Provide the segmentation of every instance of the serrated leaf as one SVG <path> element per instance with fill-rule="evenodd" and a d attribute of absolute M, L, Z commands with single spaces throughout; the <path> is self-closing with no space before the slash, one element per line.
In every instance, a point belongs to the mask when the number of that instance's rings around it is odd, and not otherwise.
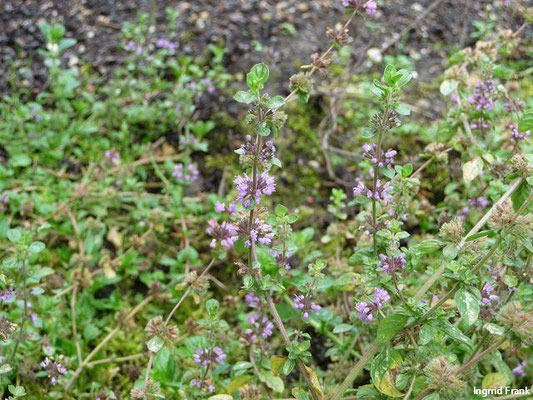
<path fill-rule="evenodd" d="M 336 326 L 335 327 L 333 331 L 334 334 L 340 333 L 347 332 L 352 330 L 352 326 L 348 324 L 340 324 Z"/>
<path fill-rule="evenodd" d="M 164 341 L 161 337 L 157 336 L 152 337 L 147 343 L 147 347 L 150 352 L 155 353 L 159 352 L 163 346 L 164 345 Z"/>
<path fill-rule="evenodd" d="M 401 314 L 391 314 L 381 320 L 378 326 L 377 337 L 378 342 L 383 343 L 387 342 L 394 337 L 396 333 L 400 331 L 405 325 L 409 317 Z"/>
<path fill-rule="evenodd" d="M 253 94 L 249 92 L 245 91 L 239 91 L 234 95 L 234 100 L 235 100 L 240 103 L 249 104 L 253 102 L 256 98 L 257 97 Z"/>
<path fill-rule="evenodd" d="M 483 162 L 480 157 L 476 157 L 476 158 L 467 162 L 463 165 L 463 177 L 466 183 L 473 181 L 482 171 L 483 169 Z"/>
<path fill-rule="evenodd" d="M 275 375 L 279 375 L 282 370 L 284 365 L 288 358 L 276 355 L 274 355 L 270 357 L 272 371 Z"/>
<path fill-rule="evenodd" d="M 482 382 L 482 388 L 485 389 L 496 389 L 504 387 L 508 385 L 508 380 L 506 375 L 505 375 L 501 373 L 498 372 L 494 373 L 490 373 L 484 377 L 484 378 Z"/>
<path fill-rule="evenodd" d="M 456 304 L 463 320 L 469 325 L 474 324 L 477 320 L 479 316 L 480 308 L 479 303 L 475 296 L 463 288 L 456 293 L 455 298 Z"/>
<path fill-rule="evenodd" d="M 459 83 L 455 80 L 445 80 L 441 83 L 440 87 L 440 91 L 442 95 L 447 97 L 448 96 L 457 88 L 458 84 Z"/>

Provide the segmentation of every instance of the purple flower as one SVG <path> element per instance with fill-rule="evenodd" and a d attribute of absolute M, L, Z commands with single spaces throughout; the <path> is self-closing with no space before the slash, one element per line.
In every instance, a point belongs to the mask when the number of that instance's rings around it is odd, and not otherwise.
<path fill-rule="evenodd" d="M 272 249 L 271 248 L 270 253 L 273 257 L 275 257 L 277 265 L 281 268 L 283 268 L 288 271 L 292 268 L 288 262 L 288 259 L 291 255 L 291 253 L 287 251 L 286 253 L 276 251 Z"/>
<path fill-rule="evenodd" d="M 486 306 L 490 306 L 492 302 L 498 302 L 500 299 L 500 297 L 496 295 L 492 294 L 494 292 L 495 288 L 494 286 L 487 282 L 482 288 L 482 301 Z"/>
<path fill-rule="evenodd" d="M 217 202 L 215 205 L 215 210 L 217 213 L 221 213 L 226 212 L 230 215 L 233 216 L 235 215 L 235 203 L 231 203 L 227 206 L 223 203 Z"/>
<path fill-rule="evenodd" d="M 246 294 L 244 299 L 248 306 L 252 308 L 256 308 L 258 307 L 260 303 L 260 299 L 256 294 L 255 292 L 250 292 Z"/>
<path fill-rule="evenodd" d="M 58 376 L 59 377 L 62 375 L 66 375 L 67 371 L 65 367 L 61 364 L 57 362 L 52 362 L 47 356 L 39 365 L 46 370 L 50 378 L 50 382 L 52 385 L 56 385 Z"/>
<path fill-rule="evenodd" d="M 392 195 L 393 187 L 390 182 L 383 183 L 380 179 L 377 179 L 376 184 L 376 189 L 374 193 L 373 187 L 368 187 L 363 183 L 361 178 L 356 178 L 355 182 L 357 184 L 353 189 L 354 195 L 366 196 L 367 198 L 372 199 L 379 201 L 383 200 L 388 205 L 392 200 Z"/>
<path fill-rule="evenodd" d="M 163 38 L 156 40 L 155 46 L 159 48 L 171 51 L 174 51 L 176 47 L 176 45 L 168 40 Z"/>
<path fill-rule="evenodd" d="M 312 302 L 311 297 L 310 299 L 310 294 L 306 294 L 308 295 L 296 295 L 295 294 L 293 307 L 302 311 L 303 313 L 302 317 L 305 319 L 309 318 L 309 314 L 311 310 L 320 310 L 321 308 L 320 306 Z"/>
<path fill-rule="evenodd" d="M 0 195 L 0 200 L 3 204 L 7 204 L 9 201 L 9 193 L 7 192 L 2 192 L 1 197 Z"/>
<path fill-rule="evenodd" d="M 237 151 L 236 149 L 236 153 L 242 156 L 246 156 L 255 157 L 256 153 L 256 144 L 250 135 L 245 136 L 245 141 Z M 261 150 L 257 156 L 257 157 L 260 162 L 264 162 L 270 160 L 274 157 L 276 149 L 272 141 L 267 141 L 261 148 Z"/>
<path fill-rule="evenodd" d="M 521 377 L 526 377 L 526 373 L 524 370 L 525 367 L 526 369 L 526 362 L 523 361 L 517 365 L 512 371 L 514 375 Z"/>
<path fill-rule="evenodd" d="M 524 102 L 519 99 L 509 103 L 504 104 L 504 108 L 506 112 L 510 113 L 514 111 L 516 112 L 520 111 L 524 109 L 526 105 Z"/>
<path fill-rule="evenodd" d="M 8 289 L 2 292 L 0 292 L 0 301 L 1 301 L 5 302 L 10 300 L 11 298 L 15 296 L 15 291 L 11 288 L 12 289 Z"/>
<path fill-rule="evenodd" d="M 511 132 L 511 138 L 515 140 L 515 141 L 522 140 L 530 136 L 532 132 L 528 131 L 522 132 L 520 133 L 518 130 L 518 124 L 514 123 L 508 126 Z"/>
<path fill-rule="evenodd" d="M 482 117 L 480 117 L 472 122 L 470 126 L 472 129 L 476 129 L 481 131 L 484 132 L 490 130 L 492 125 L 490 121 L 486 120 Z"/>
<path fill-rule="evenodd" d="M 213 393 L 215 391 L 215 387 L 207 382 L 206 380 L 200 380 L 192 379 L 189 385 L 192 387 L 196 387 L 199 389 L 206 387 L 209 393 Z"/>
<path fill-rule="evenodd" d="M 252 342 L 256 341 L 258 337 L 262 337 L 266 339 L 272 335 L 274 327 L 273 323 L 264 315 L 260 322 L 260 314 L 251 314 L 246 320 L 254 327 L 244 330 L 244 336 L 248 341 Z"/>
<path fill-rule="evenodd" d="M 259 204 L 262 195 L 271 195 L 275 190 L 275 183 L 274 178 L 269 176 L 267 172 L 263 172 L 262 174 L 257 176 L 256 181 L 255 190 L 254 190 L 252 178 L 246 174 L 235 178 L 234 183 L 236 185 L 238 193 L 238 201 L 242 203 L 246 207 L 250 206 L 252 200 Z"/>
<path fill-rule="evenodd" d="M 468 200 L 468 203 L 472 206 L 476 208 L 480 211 L 484 209 L 489 206 L 490 202 L 483 196 L 479 196 L 476 198 L 472 198 Z"/>
<path fill-rule="evenodd" d="M 106 150 L 104 154 L 106 159 L 110 162 L 115 165 L 119 165 L 121 161 L 121 159 L 120 154 L 114 149 L 110 149 L 112 150 Z"/>
<path fill-rule="evenodd" d="M 363 144 L 363 157 L 367 159 L 374 165 L 376 165 L 381 168 L 384 167 L 390 167 L 394 161 L 393 159 L 397 152 L 392 149 L 387 150 L 384 154 L 381 149 L 378 156 L 377 145 L 374 143 L 370 144 Z"/>
<path fill-rule="evenodd" d="M 124 50 L 130 52 L 132 52 L 137 56 L 141 54 L 143 50 L 143 47 L 139 44 L 138 46 L 134 41 L 130 41 L 124 46 Z"/>
<path fill-rule="evenodd" d="M 224 248 L 232 248 L 235 243 L 238 239 L 237 228 L 236 226 L 229 222 L 225 221 L 220 224 L 214 219 L 208 222 L 209 227 L 206 229 L 206 233 L 213 237 L 213 238 L 210 244 L 210 247 L 214 248 L 218 241 Z"/>
<path fill-rule="evenodd" d="M 470 103 L 474 105 L 477 111 L 483 111 L 481 110 L 491 111 L 494 107 L 494 101 L 492 95 L 496 90 L 495 84 L 493 80 L 487 80 L 482 82 L 478 82 L 475 87 L 474 92 L 472 96 L 469 100 Z"/>
<path fill-rule="evenodd" d="M 211 351 L 207 348 L 201 349 L 203 348 L 197 348 L 193 358 L 193 362 L 199 364 L 206 366 L 213 363 L 217 363 L 221 364 L 226 358 L 226 355 L 220 347 L 214 347 Z"/>
<path fill-rule="evenodd" d="M 387 256 L 384 254 L 379 255 L 380 260 L 377 263 L 378 266 L 382 268 L 389 276 L 398 270 L 405 269 L 406 259 L 406 253 L 402 253 L 398 256 Z"/>
<path fill-rule="evenodd" d="M 377 9 L 377 5 L 375 0 L 343 0 L 342 3 L 345 8 L 349 8 L 362 13 L 366 13 L 367 15 L 371 15 L 376 13 Z"/>
<path fill-rule="evenodd" d="M 384 307 L 385 303 L 390 302 L 390 296 L 387 291 L 379 288 L 375 288 L 374 293 L 374 303 L 358 302 L 355 308 L 358 313 L 359 311 L 359 319 L 364 322 L 367 323 L 371 322 L 374 318 L 372 313 Z"/>
<path fill-rule="evenodd" d="M 180 163 L 174 165 L 174 169 L 172 174 L 180 183 L 191 182 L 196 182 L 199 177 L 199 171 L 194 163 L 190 163 L 184 171 L 184 165 Z"/>
<path fill-rule="evenodd" d="M 263 222 L 259 219 L 255 219 L 254 223 L 252 225 L 250 230 L 249 228 L 248 219 L 242 219 L 238 224 L 238 231 L 240 236 L 246 238 L 245 245 L 246 247 L 250 247 L 252 243 L 259 243 L 265 245 L 271 245 L 272 241 L 274 238 L 274 234 L 272 231 L 272 226 Z"/>

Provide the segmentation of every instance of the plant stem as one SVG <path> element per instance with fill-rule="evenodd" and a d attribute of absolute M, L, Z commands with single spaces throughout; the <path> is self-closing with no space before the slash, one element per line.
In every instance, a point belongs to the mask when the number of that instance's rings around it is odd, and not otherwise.
<path fill-rule="evenodd" d="M 362 357 L 349 372 L 347 376 L 341 384 L 337 389 L 331 398 L 331 400 L 340 400 L 343 398 L 344 394 L 352 385 L 354 381 L 362 370 L 368 361 L 378 352 L 381 347 L 381 343 L 375 342 L 372 346 L 367 352 L 362 355 Z"/>
<path fill-rule="evenodd" d="M 461 241 L 457 247 L 458 253 L 462 250 L 468 238 L 478 232 L 489 219 L 497 207 L 502 204 L 515 192 L 522 182 L 524 178 L 518 178 L 504 194 L 489 210 Z M 420 300 L 434 283 L 438 280 L 446 268 L 446 264 L 444 262 L 432 275 L 417 292 L 415 295 L 415 300 Z"/>

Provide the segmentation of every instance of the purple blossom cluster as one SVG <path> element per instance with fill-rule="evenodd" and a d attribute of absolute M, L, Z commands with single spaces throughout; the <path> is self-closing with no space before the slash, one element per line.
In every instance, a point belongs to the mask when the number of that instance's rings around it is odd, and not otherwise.
<path fill-rule="evenodd" d="M 110 150 L 105 151 L 104 155 L 107 160 L 108 161 L 113 164 L 115 165 L 119 165 L 121 162 L 121 157 L 119 153 L 114 149 L 110 149 Z"/>
<path fill-rule="evenodd" d="M 252 314 L 246 319 L 252 326 L 252 328 L 249 328 L 244 331 L 244 336 L 247 340 L 251 342 L 255 342 L 259 337 L 266 339 L 272 335 L 274 327 L 273 323 L 265 316 L 262 317 L 258 314 Z"/>
<path fill-rule="evenodd" d="M 173 51 L 176 49 L 176 44 L 164 38 L 161 38 L 157 40 L 155 44 L 157 48 L 166 50 Z"/>
<path fill-rule="evenodd" d="M 274 238 L 274 234 L 272 231 L 272 226 L 264 222 L 258 218 L 256 218 L 251 226 L 249 226 L 249 220 L 245 219 L 241 220 L 238 225 L 238 231 L 241 237 L 246 238 L 245 245 L 247 248 L 251 246 L 252 243 L 259 243 L 265 245 L 271 245 L 272 241 Z"/>
<path fill-rule="evenodd" d="M 495 291 L 495 287 L 489 283 L 488 282 L 483 285 L 481 292 L 482 294 L 482 301 L 486 306 L 490 306 L 493 302 L 497 303 L 500 299 L 500 297 L 492 293 Z"/>
<path fill-rule="evenodd" d="M 15 296 L 15 291 L 11 288 L 4 291 L 0 292 L 0 301 L 1 301 L 5 302 L 10 300 L 11 298 Z"/>
<path fill-rule="evenodd" d="M 373 303 L 362 302 L 358 302 L 355 308 L 359 313 L 359 319 L 367 324 L 373 320 L 373 313 L 378 310 L 383 308 L 385 304 L 390 301 L 390 296 L 387 291 L 379 288 L 375 288 L 374 293 L 374 299 Z"/>
<path fill-rule="evenodd" d="M 269 176 L 265 170 L 261 175 L 257 175 L 255 189 L 254 191 L 253 180 L 249 175 L 245 174 L 241 176 L 237 176 L 234 181 L 238 192 L 238 201 L 242 203 L 244 207 L 249 207 L 252 201 L 256 203 L 260 203 L 262 195 L 270 195 L 275 192 L 275 182 L 273 177 Z"/>
<path fill-rule="evenodd" d="M 228 205 L 227 206 L 223 203 L 217 202 L 215 205 L 215 211 L 218 213 L 227 213 L 231 216 L 234 216 L 236 207 L 234 202 L 232 202 Z"/>
<path fill-rule="evenodd" d="M 57 362 L 52 362 L 47 356 L 39 365 L 46 370 L 50 379 L 50 383 L 53 385 L 56 385 L 57 379 L 63 375 L 67 375 L 67 369 L 61 364 Z"/>
<path fill-rule="evenodd" d="M 526 362 L 524 361 L 522 361 L 512 370 L 513 374 L 519 377 L 526 377 L 527 374 L 526 373 L 524 369 L 526 368 Z"/>
<path fill-rule="evenodd" d="M 517 100 L 512 101 L 509 103 L 504 104 L 504 108 L 506 112 L 510 113 L 512 112 L 516 112 L 520 111 L 524 109 L 526 105 L 524 102 L 519 99 L 515 99 Z"/>
<path fill-rule="evenodd" d="M 275 257 L 277 265 L 281 268 L 286 269 L 284 270 L 288 271 L 292 268 L 291 267 L 289 263 L 288 260 L 291 256 L 291 252 L 282 252 L 272 249 L 271 248 L 270 253 L 273 257 Z"/>
<path fill-rule="evenodd" d="M 398 256 L 388 256 L 384 254 L 379 255 L 380 260 L 376 264 L 383 269 L 388 275 L 392 275 L 396 271 L 405 269 L 406 263 L 406 253 L 402 253 Z"/>
<path fill-rule="evenodd" d="M 530 136 L 532 132 L 528 131 L 522 132 L 520 133 L 518 130 L 518 124 L 514 123 L 508 126 L 508 127 L 511 132 L 511 138 L 516 141 L 522 140 Z"/>
<path fill-rule="evenodd" d="M 375 14 L 377 10 L 377 5 L 375 0 L 342 0 L 343 7 L 352 9 L 356 11 L 370 15 Z"/>
<path fill-rule="evenodd" d="M 7 192 L 2 192 L 0 196 L 0 200 L 3 204 L 7 204 L 9 201 L 9 193 Z"/>
<path fill-rule="evenodd" d="M 252 308 L 258 308 L 260 304 L 260 299 L 255 292 L 250 292 L 245 295 L 244 299 L 248 306 Z"/>
<path fill-rule="evenodd" d="M 238 239 L 237 227 L 233 224 L 224 220 L 220 225 L 216 220 L 213 219 L 208 222 L 208 228 L 206 229 L 206 233 L 213 237 L 209 247 L 214 248 L 218 242 L 224 247 L 229 249 L 233 247 L 235 243 Z"/>
<path fill-rule="evenodd" d="M 194 182 L 198 181 L 199 175 L 199 171 L 194 163 L 189 163 L 185 169 L 183 163 L 179 163 L 174 165 L 174 169 L 172 175 L 181 183 L 190 182 Z"/>
<path fill-rule="evenodd" d="M 142 53 L 143 49 L 142 45 L 138 44 L 134 41 L 130 41 L 124 46 L 124 50 L 132 53 L 136 56 L 138 56 Z"/>
<path fill-rule="evenodd" d="M 374 199 L 378 201 L 383 201 L 388 205 L 392 200 L 392 195 L 393 187 L 390 182 L 384 182 L 377 178 L 376 185 L 376 190 L 374 191 L 372 187 L 367 187 L 363 182 L 361 178 L 355 178 L 356 185 L 353 189 L 354 196 L 355 195 L 365 196 L 370 199 Z"/>
<path fill-rule="evenodd" d="M 468 201 L 469 205 L 470 205 L 481 211 L 489 206 L 490 203 L 486 197 L 482 196 L 479 196 L 475 198 L 470 198 Z"/>
<path fill-rule="evenodd" d="M 268 140 L 261 148 L 261 151 L 257 154 L 257 158 L 260 162 L 264 162 L 270 160 L 274 157 L 276 149 L 272 141 Z M 245 142 L 241 146 L 236 152 L 242 156 L 255 156 L 256 152 L 256 144 L 250 135 L 245 136 Z"/>
<path fill-rule="evenodd" d="M 390 149 L 383 153 L 381 149 L 378 155 L 377 145 L 374 143 L 370 144 L 363 144 L 363 157 L 367 159 L 374 165 L 376 165 L 381 168 L 386 167 L 391 167 L 394 160 L 394 157 L 397 153 L 397 151 Z"/>
<path fill-rule="evenodd" d="M 470 125 L 471 129 L 473 129 L 478 130 L 482 132 L 486 132 L 490 130 L 492 126 L 492 123 L 482 117 L 479 118 L 474 120 Z"/>
<path fill-rule="evenodd" d="M 214 93 L 216 89 L 211 79 L 212 78 L 206 77 L 200 81 L 201 84 L 207 88 L 208 93 Z"/>
<path fill-rule="evenodd" d="M 484 110 L 489 111 L 493 110 L 495 104 L 492 96 L 496 90 L 495 83 L 493 80 L 485 80 L 487 81 L 478 82 L 475 87 L 474 92 L 472 96 L 469 100 L 470 104 L 474 105 L 476 110 L 480 111 Z"/>
<path fill-rule="evenodd" d="M 313 302 L 309 294 L 305 295 L 295 295 L 294 300 L 293 306 L 294 308 L 302 311 L 302 316 L 304 319 L 308 319 L 311 311 L 316 311 L 321 309 L 321 307 Z"/>
<path fill-rule="evenodd" d="M 215 387 L 212 385 L 206 380 L 200 380 L 194 379 L 188 384 L 192 387 L 196 387 L 199 389 L 201 389 L 205 387 L 206 389 L 209 393 L 213 393 L 215 391 Z"/>
<path fill-rule="evenodd" d="M 227 356 L 224 352 L 220 347 L 215 346 L 212 350 L 205 348 L 203 349 L 198 347 L 194 355 L 193 362 L 201 365 L 205 367 L 213 363 L 217 363 L 219 364 L 223 363 Z"/>

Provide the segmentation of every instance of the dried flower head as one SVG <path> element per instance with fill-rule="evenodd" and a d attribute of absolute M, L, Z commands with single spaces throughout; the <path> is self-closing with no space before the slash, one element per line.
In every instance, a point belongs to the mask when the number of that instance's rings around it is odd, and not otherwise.
<path fill-rule="evenodd" d="M 161 316 L 158 316 L 151 319 L 148 323 L 145 330 L 148 334 L 148 339 L 150 339 L 157 336 L 169 342 L 173 343 L 177 338 L 179 331 L 176 325 L 170 324 L 166 324 Z"/>
<path fill-rule="evenodd" d="M 443 224 L 440 230 L 440 236 L 448 242 L 455 243 L 459 243 L 462 238 L 464 233 L 464 229 L 463 224 L 460 218 L 457 217 L 448 222 Z"/>
<path fill-rule="evenodd" d="M 5 342 L 7 341 L 9 337 L 15 330 L 17 326 L 17 325 L 8 321 L 6 317 L 1 317 L 0 320 L 0 339 Z"/>
<path fill-rule="evenodd" d="M 457 375 L 458 367 L 454 365 L 450 365 L 446 359 L 441 356 L 430 361 L 424 369 L 424 373 L 428 379 L 429 387 L 437 391 L 445 398 L 455 398 L 459 394 L 464 393 L 466 383 Z"/>
<path fill-rule="evenodd" d="M 515 334 L 517 338 L 524 342 L 524 344 L 529 345 L 533 343 L 533 311 L 529 311 L 527 312 L 522 310 L 522 306 L 520 302 L 511 302 L 502 307 L 497 317 L 501 324 L 506 328 Z"/>

